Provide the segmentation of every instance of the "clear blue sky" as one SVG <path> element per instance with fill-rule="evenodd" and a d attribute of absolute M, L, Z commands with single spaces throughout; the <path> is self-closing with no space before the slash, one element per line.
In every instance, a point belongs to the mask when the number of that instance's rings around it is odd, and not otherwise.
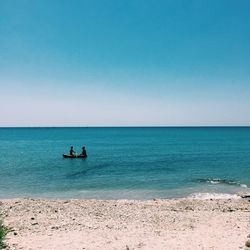
<path fill-rule="evenodd" d="M 73 0 L 0 0 L 0 126 L 71 126 L 146 125 L 250 125 L 250 0 L 208 0 L 151 0 Z"/>

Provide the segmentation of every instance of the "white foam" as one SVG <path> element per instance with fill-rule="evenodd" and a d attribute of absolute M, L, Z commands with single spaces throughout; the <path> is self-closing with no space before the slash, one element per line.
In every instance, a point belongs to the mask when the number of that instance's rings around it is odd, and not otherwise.
<path fill-rule="evenodd" d="M 245 184 L 241 184 L 240 186 L 244 188 L 248 188 L 249 187 Z"/>
<path fill-rule="evenodd" d="M 209 181 L 211 184 L 220 184 L 220 181 L 214 181 L 213 180 Z"/>
<path fill-rule="evenodd" d="M 241 199 L 241 197 L 240 196 L 235 194 L 219 193 L 194 193 L 190 195 L 189 194 L 188 198 L 193 199 L 209 200 L 210 199 Z"/>

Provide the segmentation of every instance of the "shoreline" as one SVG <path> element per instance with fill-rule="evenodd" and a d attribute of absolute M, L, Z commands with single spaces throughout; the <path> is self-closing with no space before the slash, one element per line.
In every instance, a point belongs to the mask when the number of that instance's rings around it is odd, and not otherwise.
<path fill-rule="evenodd" d="M 106 200 L 84 199 L 47 199 L 18 198 L 14 199 L 0 199 L 0 213 L 5 225 L 12 230 L 6 237 L 6 242 L 10 249 L 106 249 L 204 249 L 243 249 L 250 231 L 250 203 L 248 199 L 194 199 L 188 198 L 141 200 Z"/>
<path fill-rule="evenodd" d="M 173 196 L 175 195 L 165 196 L 158 195 L 154 190 L 142 190 L 144 191 L 138 190 L 125 190 L 126 192 L 121 193 L 113 190 L 105 191 L 96 191 L 92 192 L 86 191 L 82 191 L 78 194 L 74 192 L 66 193 L 46 193 L 42 195 L 37 195 L 32 194 L 24 195 L 8 195 L 4 197 L 0 195 L 0 200 L 27 199 L 64 200 L 100 200 L 98 201 L 107 200 L 115 201 L 118 200 L 126 200 L 141 201 L 156 200 L 154 199 L 161 200 L 190 199 L 208 200 L 211 199 L 233 199 L 250 198 L 250 188 L 247 187 L 239 191 L 239 190 L 232 192 L 216 192 L 212 191 L 200 192 L 193 192 L 185 195 L 181 195 Z"/>

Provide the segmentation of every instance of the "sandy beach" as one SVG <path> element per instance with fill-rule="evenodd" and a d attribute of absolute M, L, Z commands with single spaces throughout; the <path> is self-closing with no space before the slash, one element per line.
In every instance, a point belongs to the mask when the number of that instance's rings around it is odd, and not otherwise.
<path fill-rule="evenodd" d="M 247 199 L 205 200 L 184 199 L 166 200 L 133 201 L 127 200 L 54 200 L 32 199 L 12 199 L 8 200 L 1 200 L 0 207 L 0 212 L 5 224 L 12 230 L 7 236 L 6 242 L 10 249 L 96 249 L 187 249 L 225 249 L 229 250 L 244 249 L 250 233 L 250 203 Z"/>

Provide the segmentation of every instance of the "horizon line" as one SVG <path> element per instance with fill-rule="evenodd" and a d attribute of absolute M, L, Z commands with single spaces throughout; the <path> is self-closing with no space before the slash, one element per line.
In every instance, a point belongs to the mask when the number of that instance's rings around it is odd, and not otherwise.
<path fill-rule="evenodd" d="M 0 126 L 0 129 L 9 128 L 238 128 L 250 128 L 250 125 L 152 125 L 154 126 L 146 125 L 127 125 L 129 126 L 122 125 L 116 126 L 112 125 L 104 126 L 98 126 L 94 125 L 96 126 Z"/>

